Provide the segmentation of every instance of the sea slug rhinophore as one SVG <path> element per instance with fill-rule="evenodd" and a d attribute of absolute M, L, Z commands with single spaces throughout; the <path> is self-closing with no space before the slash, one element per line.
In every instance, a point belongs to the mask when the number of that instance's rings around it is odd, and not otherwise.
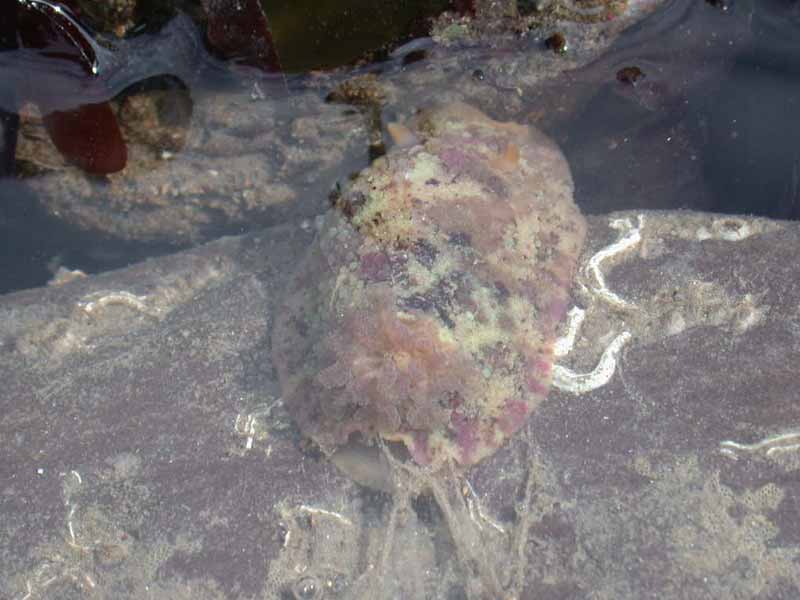
<path fill-rule="evenodd" d="M 289 284 L 284 305 L 278 311 L 273 336 L 273 355 L 286 406 L 302 431 L 329 454 L 353 438 L 367 443 L 378 438 L 404 443 L 413 459 L 422 466 L 447 458 L 467 467 L 491 454 L 522 426 L 550 389 L 557 327 L 566 313 L 571 285 L 585 237 L 585 222 L 573 200 L 573 185 L 568 165 L 556 145 L 538 130 L 522 125 L 495 121 L 468 105 L 455 104 L 418 113 L 407 125 L 393 127 L 400 143 L 362 172 L 336 201 L 313 245 Z"/>

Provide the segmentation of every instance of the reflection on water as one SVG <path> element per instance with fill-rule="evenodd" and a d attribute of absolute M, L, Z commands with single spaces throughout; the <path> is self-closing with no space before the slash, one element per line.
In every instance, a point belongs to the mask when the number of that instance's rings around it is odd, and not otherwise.
<path fill-rule="evenodd" d="M 623 36 L 607 55 L 586 69 L 586 77 L 602 80 L 587 107 L 554 130 L 571 162 L 576 179 L 578 200 L 588 212 L 599 213 L 622 208 L 683 208 L 794 219 L 800 216 L 799 192 L 800 168 L 798 162 L 796 113 L 800 99 L 800 28 L 796 2 L 758 2 L 751 4 L 685 3 L 685 13 L 665 30 L 661 12 Z M 611 80 L 612 72 L 635 64 L 644 74 L 636 83 L 620 86 Z M 673 5 L 673 17 L 679 14 Z"/>
<path fill-rule="evenodd" d="M 800 150 L 796 141 L 800 135 L 800 123 L 796 117 L 800 108 L 800 4 L 784 0 L 766 0 L 755 4 L 751 22 L 753 45 L 737 56 L 730 75 L 723 83 L 715 99 L 714 109 L 709 120 L 709 144 L 711 150 L 706 157 L 706 174 L 715 192 L 712 210 L 730 212 L 753 213 L 783 219 L 800 219 Z"/>

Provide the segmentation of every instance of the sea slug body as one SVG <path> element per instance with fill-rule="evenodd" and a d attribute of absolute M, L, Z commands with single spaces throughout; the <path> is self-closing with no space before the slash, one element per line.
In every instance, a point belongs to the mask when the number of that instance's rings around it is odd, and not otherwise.
<path fill-rule="evenodd" d="M 557 146 L 539 131 L 523 125 L 499 122 L 462 103 L 421 112 L 406 125 L 404 140 L 358 175 L 336 203 L 290 283 L 273 332 L 273 354 L 286 405 L 301 430 L 328 454 L 355 438 L 367 442 L 378 438 L 404 443 L 415 462 L 425 465 L 447 458 L 467 467 L 490 455 L 521 427 L 550 390 L 557 327 L 566 314 L 571 284 L 585 236 L 586 224 L 572 198 L 573 186 L 568 166 Z"/>

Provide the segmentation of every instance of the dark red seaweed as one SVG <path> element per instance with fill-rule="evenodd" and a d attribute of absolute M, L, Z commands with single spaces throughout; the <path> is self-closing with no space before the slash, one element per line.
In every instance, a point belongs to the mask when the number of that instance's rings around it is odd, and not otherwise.
<path fill-rule="evenodd" d="M 259 0 L 202 0 L 208 19 L 207 38 L 212 47 L 226 58 L 247 65 L 257 67 L 267 72 L 277 72 L 281 71 L 280 62 L 272 38 L 268 22 Z"/>
<path fill-rule="evenodd" d="M 52 140 L 59 151 L 72 162 L 88 173 L 100 175 L 116 172 L 124 168 L 127 160 L 127 149 L 115 116 L 108 103 L 82 105 L 75 109 L 66 111 L 53 111 L 43 116 L 44 124 Z"/>

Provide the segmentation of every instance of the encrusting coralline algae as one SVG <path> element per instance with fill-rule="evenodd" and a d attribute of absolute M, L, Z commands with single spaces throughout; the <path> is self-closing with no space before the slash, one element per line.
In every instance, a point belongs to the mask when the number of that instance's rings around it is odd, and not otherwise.
<path fill-rule="evenodd" d="M 292 280 L 275 325 L 273 351 L 285 403 L 303 433 L 329 454 L 352 439 L 369 442 L 378 438 L 404 443 L 416 463 L 423 465 L 449 459 L 467 467 L 490 455 L 521 427 L 549 390 L 556 328 L 566 313 L 570 287 L 585 237 L 585 221 L 572 199 L 573 185 L 568 166 L 557 146 L 539 131 L 522 125 L 498 122 L 462 103 L 418 113 L 408 124 L 388 127 L 398 144 L 359 175 L 336 201 L 311 249 Z"/>

